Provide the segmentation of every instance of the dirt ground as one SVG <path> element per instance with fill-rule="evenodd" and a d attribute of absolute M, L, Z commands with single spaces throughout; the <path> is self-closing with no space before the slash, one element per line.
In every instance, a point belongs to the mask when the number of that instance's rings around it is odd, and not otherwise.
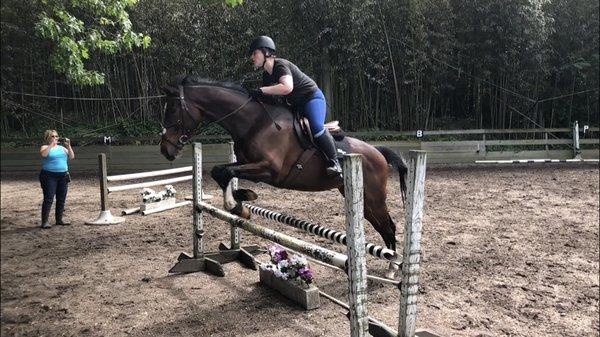
<path fill-rule="evenodd" d="M 306 313 L 278 294 L 260 285 L 257 271 L 249 270 L 236 263 L 225 265 L 226 276 L 222 278 L 206 274 L 168 275 L 179 253 L 191 251 L 191 208 L 173 210 L 148 216 L 130 215 L 124 224 L 109 226 L 88 226 L 83 223 L 99 215 L 98 183 L 94 177 L 75 176 L 70 186 L 66 216 L 74 225 L 43 230 L 38 228 L 41 191 L 36 176 L 18 177 L 3 175 L 1 186 L 1 336 L 334 336 L 348 335 L 349 327 L 344 310 L 323 298 L 321 308 Z M 424 215 L 423 256 L 417 328 L 446 336 L 599 336 L 599 171 L 597 165 L 551 165 L 488 167 L 441 167 L 428 169 Z M 343 201 L 337 192 L 306 193 L 277 190 L 265 185 L 242 182 L 241 186 L 254 189 L 259 195 L 258 205 L 343 230 Z M 369 314 L 397 329 L 398 290 L 369 282 Z M 318 287 L 346 301 L 346 284 L 341 273 L 313 264 Z M 205 216 L 205 246 L 213 251 L 220 242 L 228 242 L 228 225 Z M 402 240 L 404 214 L 398 195 L 398 179 L 394 175 L 388 192 L 392 216 L 398 224 L 397 239 Z M 258 223 L 341 252 L 346 248 L 284 226 L 257 219 Z M 109 198 L 113 214 L 137 204 L 139 197 L 123 192 L 111 194 Z M 213 205 L 222 206 L 221 192 L 207 176 L 204 189 L 214 195 Z M 370 274 L 383 275 L 386 265 L 381 261 L 368 259 Z M 381 245 L 382 241 L 370 226 L 366 224 L 367 240 Z M 266 246 L 268 242 L 245 235 L 244 242 Z M 179 197 L 191 194 L 191 187 L 179 185 Z"/>

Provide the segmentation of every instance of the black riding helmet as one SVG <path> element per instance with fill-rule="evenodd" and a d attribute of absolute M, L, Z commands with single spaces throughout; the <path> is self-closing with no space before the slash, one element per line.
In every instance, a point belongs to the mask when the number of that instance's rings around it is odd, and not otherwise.
<path fill-rule="evenodd" d="M 266 36 L 260 36 L 256 38 L 251 42 L 248 52 L 248 56 L 253 55 L 251 54 L 255 51 L 253 50 L 264 48 L 268 50 L 272 53 L 276 53 L 276 47 L 274 42 L 270 37 Z"/>

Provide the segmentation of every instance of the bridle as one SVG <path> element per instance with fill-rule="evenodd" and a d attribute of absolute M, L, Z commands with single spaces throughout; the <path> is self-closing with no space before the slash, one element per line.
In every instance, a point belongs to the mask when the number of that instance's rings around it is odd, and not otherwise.
<path fill-rule="evenodd" d="M 179 150 L 181 150 L 197 132 L 213 123 L 218 123 L 235 114 L 245 107 L 252 99 L 252 97 L 250 97 L 236 109 L 219 119 L 208 123 L 202 127 L 197 127 L 193 129 L 186 129 L 185 126 L 184 119 L 185 115 L 192 120 L 194 125 L 201 123 L 194 119 L 189 109 L 185 99 L 184 90 L 184 86 L 178 85 L 179 95 L 177 98 L 181 103 L 180 115 L 177 121 L 167 126 L 163 126 L 161 135 L 165 135 L 168 129 L 175 127 L 182 133 L 176 143 L 167 138 L 166 139 L 167 142 L 175 147 Z M 196 85 L 195 87 L 200 87 L 200 85 Z"/>

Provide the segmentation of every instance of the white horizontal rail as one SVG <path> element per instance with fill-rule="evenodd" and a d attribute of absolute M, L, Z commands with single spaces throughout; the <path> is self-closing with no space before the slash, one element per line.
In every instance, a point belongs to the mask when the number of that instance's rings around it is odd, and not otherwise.
<path fill-rule="evenodd" d="M 118 181 L 138 179 L 142 178 L 160 176 L 192 171 L 192 166 L 187 166 L 183 167 L 154 171 L 142 172 L 129 174 L 115 175 L 111 176 L 107 176 L 107 181 L 109 182 L 114 181 Z"/>
<path fill-rule="evenodd" d="M 598 162 L 598 159 L 516 159 L 512 160 L 476 160 L 475 163 L 480 164 L 508 164 L 529 163 L 562 163 L 585 162 Z"/>
<path fill-rule="evenodd" d="M 144 211 L 141 211 L 142 215 L 147 215 L 172 209 L 174 208 L 190 205 L 193 203 L 190 201 L 184 201 L 178 203 L 148 210 Z"/>
<path fill-rule="evenodd" d="M 133 184 L 110 187 L 107 188 L 108 192 L 114 192 L 142 188 L 156 186 L 171 184 L 179 182 L 188 181 L 192 181 L 192 175 L 187 175 L 189 176 L 184 176 L 175 178 L 153 181 L 142 183 Z"/>
<path fill-rule="evenodd" d="M 140 211 L 140 207 L 133 207 L 135 208 L 126 209 L 122 210 L 122 215 L 130 215 L 136 213 Z"/>

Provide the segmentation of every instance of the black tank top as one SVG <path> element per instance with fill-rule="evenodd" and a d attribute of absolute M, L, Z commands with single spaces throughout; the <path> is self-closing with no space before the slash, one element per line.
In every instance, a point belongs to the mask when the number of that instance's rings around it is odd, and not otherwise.
<path fill-rule="evenodd" d="M 262 80 L 263 86 L 269 86 L 278 84 L 281 77 L 287 75 L 291 75 L 293 80 L 293 88 L 292 92 L 285 96 L 293 105 L 303 105 L 311 98 L 318 89 L 317 85 L 310 77 L 305 74 L 294 64 L 287 60 L 280 58 L 275 59 L 272 75 L 265 71 Z"/>

